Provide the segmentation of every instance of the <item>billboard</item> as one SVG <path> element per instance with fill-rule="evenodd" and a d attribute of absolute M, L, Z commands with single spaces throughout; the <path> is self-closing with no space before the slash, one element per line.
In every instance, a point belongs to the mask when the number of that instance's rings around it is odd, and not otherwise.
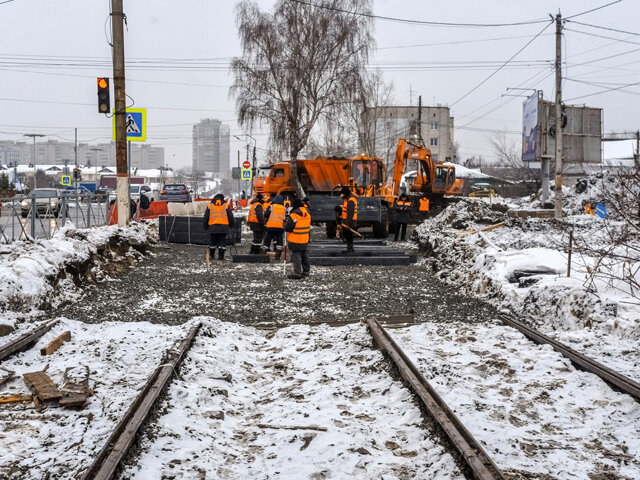
<path fill-rule="evenodd" d="M 563 161 L 569 164 L 600 163 L 602 158 L 601 150 L 602 132 L 602 109 L 584 106 L 562 105 Z M 542 99 L 541 92 L 537 92 L 523 102 L 523 132 L 522 161 L 538 162 L 544 159 L 555 159 L 555 138 L 556 134 L 555 115 L 555 103 Z"/>
<path fill-rule="evenodd" d="M 523 128 L 522 161 L 535 161 L 539 158 L 537 157 L 538 135 L 538 108 L 539 94 L 536 92 L 525 100 L 523 104 Z"/>

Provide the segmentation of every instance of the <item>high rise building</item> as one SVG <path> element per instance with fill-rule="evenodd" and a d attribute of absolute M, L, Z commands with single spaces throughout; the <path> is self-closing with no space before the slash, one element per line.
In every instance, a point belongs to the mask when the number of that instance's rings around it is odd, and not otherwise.
<path fill-rule="evenodd" d="M 214 177 L 223 178 L 230 178 L 230 127 L 215 119 L 203 119 L 201 122 L 193 126 L 193 144 L 192 167 L 194 172 L 212 172 Z"/>

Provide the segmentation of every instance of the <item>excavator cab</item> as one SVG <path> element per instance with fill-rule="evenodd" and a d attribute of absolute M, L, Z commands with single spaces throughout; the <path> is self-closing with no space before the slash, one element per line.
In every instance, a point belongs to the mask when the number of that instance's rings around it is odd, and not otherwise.
<path fill-rule="evenodd" d="M 432 189 L 434 193 L 440 193 L 444 194 L 452 187 L 455 181 L 455 167 L 451 165 L 437 165 L 435 168 L 435 175 Z"/>
<path fill-rule="evenodd" d="M 358 195 L 367 195 L 366 191 L 377 188 L 384 183 L 384 168 L 379 159 L 371 158 L 362 155 L 351 162 L 350 183 L 356 188 Z"/>

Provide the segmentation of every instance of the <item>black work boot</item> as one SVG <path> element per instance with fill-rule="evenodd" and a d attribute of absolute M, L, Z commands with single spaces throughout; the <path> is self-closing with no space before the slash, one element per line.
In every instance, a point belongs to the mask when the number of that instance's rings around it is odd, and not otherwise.
<path fill-rule="evenodd" d="M 298 273 L 294 273 L 296 272 L 289 274 L 288 273 L 287 278 L 292 279 L 302 279 L 303 277 L 303 275 Z"/>
<path fill-rule="evenodd" d="M 214 248 L 209 248 L 209 258 L 210 260 L 214 260 L 215 258 L 216 249 Z"/>
<path fill-rule="evenodd" d="M 277 249 L 275 255 L 275 260 L 280 260 L 282 255 L 282 251 L 281 249 Z"/>
<path fill-rule="evenodd" d="M 355 253 L 355 251 L 353 245 L 347 245 L 347 248 L 342 253 L 346 255 L 349 255 Z"/>
<path fill-rule="evenodd" d="M 225 249 L 219 249 L 218 252 L 218 260 L 222 261 L 223 260 L 224 260 L 225 253 Z"/>

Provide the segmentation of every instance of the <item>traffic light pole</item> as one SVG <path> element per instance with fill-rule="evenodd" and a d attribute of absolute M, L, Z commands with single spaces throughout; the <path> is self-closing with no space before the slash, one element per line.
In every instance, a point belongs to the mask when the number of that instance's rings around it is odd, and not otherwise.
<path fill-rule="evenodd" d="M 111 0 L 111 12 L 113 39 L 113 69 L 115 104 L 116 162 L 117 188 L 116 187 L 117 201 L 118 225 L 126 227 L 129 223 L 130 212 L 129 207 L 129 188 L 126 131 L 126 110 L 125 77 L 124 34 L 124 23 L 123 0 Z"/>

